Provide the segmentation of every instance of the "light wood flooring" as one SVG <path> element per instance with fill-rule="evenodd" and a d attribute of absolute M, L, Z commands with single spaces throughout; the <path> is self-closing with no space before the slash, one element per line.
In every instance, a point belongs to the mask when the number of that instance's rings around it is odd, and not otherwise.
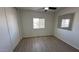
<path fill-rule="evenodd" d="M 28 38 L 22 39 L 15 49 L 14 52 L 78 52 L 78 50 L 74 48 L 60 40 L 52 36 L 47 36 L 45 37 L 40 37 Z"/>

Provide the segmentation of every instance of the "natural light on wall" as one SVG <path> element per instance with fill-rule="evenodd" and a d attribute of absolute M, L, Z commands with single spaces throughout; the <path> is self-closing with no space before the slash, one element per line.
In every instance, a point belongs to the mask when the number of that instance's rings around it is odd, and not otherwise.
<path fill-rule="evenodd" d="M 33 18 L 33 29 L 38 29 L 45 28 L 45 19 L 43 18 Z"/>
<path fill-rule="evenodd" d="M 61 27 L 69 27 L 70 19 L 62 19 Z"/>

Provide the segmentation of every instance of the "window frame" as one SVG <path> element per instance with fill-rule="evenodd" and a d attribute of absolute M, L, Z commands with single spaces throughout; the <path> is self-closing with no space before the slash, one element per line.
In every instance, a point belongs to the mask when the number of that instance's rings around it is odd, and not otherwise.
<path fill-rule="evenodd" d="M 34 17 L 33 20 L 33 29 L 44 29 L 45 27 L 45 18 L 40 18 Z M 34 25 L 34 18 L 35 18 L 39 19 L 39 23 L 38 28 L 35 28 Z M 44 24 L 42 28 L 41 25 L 40 20 L 43 19 L 44 20 Z"/>
<path fill-rule="evenodd" d="M 74 17 L 74 13 L 70 13 L 68 14 L 62 15 L 58 17 L 58 25 L 57 25 L 59 29 L 70 30 L 72 30 L 72 28 Z M 70 19 L 69 26 L 70 27 L 61 27 L 61 24 L 63 19 Z"/>
<path fill-rule="evenodd" d="M 70 23 L 70 19 L 66 19 L 62 19 L 61 23 L 61 27 L 64 28 L 68 28 Z M 69 21 L 67 25 L 66 26 L 66 22 L 65 24 L 66 20 L 68 20 Z"/>

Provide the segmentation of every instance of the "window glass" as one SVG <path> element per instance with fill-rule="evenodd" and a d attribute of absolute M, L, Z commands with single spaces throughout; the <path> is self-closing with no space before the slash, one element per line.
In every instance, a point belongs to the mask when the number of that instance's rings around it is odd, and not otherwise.
<path fill-rule="evenodd" d="M 70 19 L 62 19 L 61 27 L 69 27 Z"/>
<path fill-rule="evenodd" d="M 36 29 L 45 28 L 45 19 L 41 18 L 33 18 L 33 29 Z"/>

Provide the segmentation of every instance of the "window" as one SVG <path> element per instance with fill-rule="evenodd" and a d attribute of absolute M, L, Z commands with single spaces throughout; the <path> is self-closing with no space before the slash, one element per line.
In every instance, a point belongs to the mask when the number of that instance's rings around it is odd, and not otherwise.
<path fill-rule="evenodd" d="M 68 14 L 62 15 L 58 17 L 58 28 L 66 30 L 72 30 L 72 26 L 74 17 L 74 13 L 72 13 Z"/>
<path fill-rule="evenodd" d="M 45 28 L 45 19 L 41 18 L 33 18 L 33 29 L 36 29 Z"/>
<path fill-rule="evenodd" d="M 61 27 L 69 27 L 70 19 L 62 19 Z"/>

